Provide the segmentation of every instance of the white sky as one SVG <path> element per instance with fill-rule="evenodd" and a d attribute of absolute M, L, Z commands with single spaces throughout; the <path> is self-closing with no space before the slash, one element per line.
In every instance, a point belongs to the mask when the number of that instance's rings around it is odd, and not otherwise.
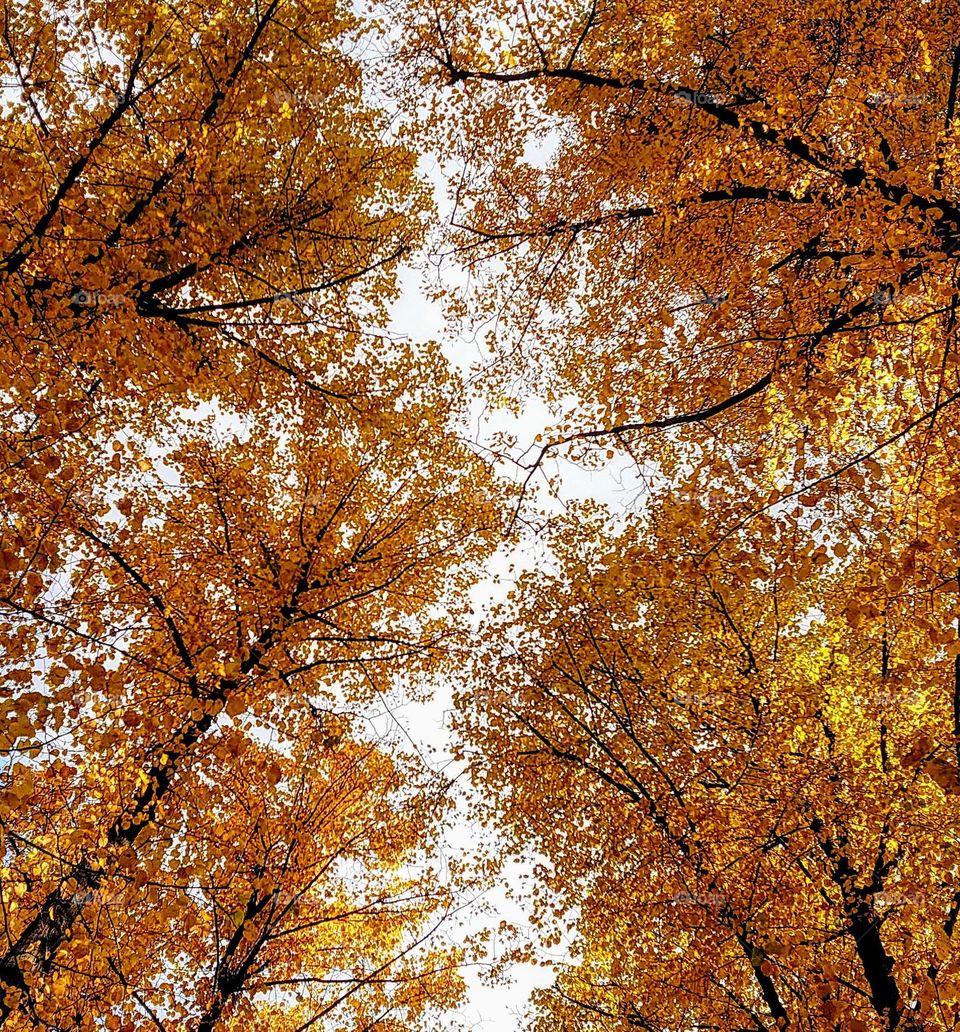
<path fill-rule="evenodd" d="M 512 1032 L 523 1027 L 522 1014 L 531 991 L 539 985 L 549 985 L 550 975 L 541 968 L 513 968 L 512 983 L 493 987 L 482 984 L 477 970 L 464 971 L 470 988 L 466 1001 L 443 1027 L 452 1029 L 460 1027 L 481 1032 Z M 403 292 L 394 309 L 392 331 L 408 337 L 414 342 L 435 339 L 443 342 L 447 355 L 459 365 L 468 365 L 477 357 L 476 353 L 466 355 L 464 342 L 449 339 L 440 307 L 426 298 L 422 289 L 420 274 L 411 268 L 404 272 Z M 424 754 L 428 754 L 433 766 L 452 764 L 449 719 L 454 688 L 452 684 L 442 686 L 427 704 L 409 704 L 395 714 L 409 736 Z M 465 914 L 459 931 L 468 934 L 479 931 L 484 925 L 496 927 L 502 919 L 523 924 L 523 911 L 506 897 L 506 883 L 517 880 L 518 869 L 507 870 L 501 883 L 482 900 L 485 906 L 473 908 Z M 476 825 L 461 811 L 449 829 L 447 850 L 454 852 L 467 852 L 491 832 Z M 496 572 L 506 577 L 510 561 L 523 562 L 523 555 L 516 550 L 503 548 L 492 557 L 488 567 L 489 581 L 475 587 L 474 598 L 477 603 L 490 598 L 496 590 L 492 582 Z"/>
<path fill-rule="evenodd" d="M 484 985 L 476 971 L 465 971 L 470 993 L 461 1008 L 438 1029 L 468 1029 L 474 1032 L 518 1032 L 527 1026 L 523 1018 L 531 991 L 550 984 L 553 976 L 546 968 L 525 966 L 513 966 L 509 983 L 494 986 Z M 445 352 L 454 364 L 464 370 L 481 358 L 477 345 L 449 333 L 439 306 L 424 295 L 420 273 L 409 268 L 402 273 L 403 292 L 394 309 L 391 331 L 409 338 L 414 342 L 435 339 L 443 343 Z M 557 506 L 580 496 L 609 501 L 615 510 L 637 495 L 640 482 L 619 457 L 597 472 L 584 470 L 565 462 L 551 459 L 546 469 L 563 471 Z M 395 715 L 405 731 L 423 753 L 430 754 L 433 767 L 450 762 L 451 735 L 449 725 L 453 685 L 443 685 L 428 703 L 404 705 Z M 474 587 L 473 600 L 478 609 L 502 598 L 509 585 L 511 563 L 517 572 L 551 563 L 544 546 L 527 539 L 522 544 L 504 545 L 488 561 L 487 578 Z M 465 915 L 462 929 L 467 933 L 498 925 L 501 919 L 528 928 L 522 901 L 509 899 L 508 888 L 520 888 L 522 876 L 531 875 L 531 865 L 511 863 L 483 901 L 486 911 L 479 907 Z M 520 452 L 529 446 L 550 421 L 545 404 L 531 397 L 518 420 L 502 409 L 490 411 L 478 400 L 473 424 L 483 445 L 495 431 L 509 430 L 517 436 Z M 446 839 L 450 853 L 468 851 L 483 838 L 489 840 L 492 831 L 474 824 L 462 809 L 450 826 Z M 516 469 L 503 468 L 502 473 L 516 477 Z"/>

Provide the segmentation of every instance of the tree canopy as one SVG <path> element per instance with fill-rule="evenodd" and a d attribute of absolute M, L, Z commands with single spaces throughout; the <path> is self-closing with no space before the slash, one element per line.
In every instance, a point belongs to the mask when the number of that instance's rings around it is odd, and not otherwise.
<path fill-rule="evenodd" d="M 488 690 L 461 696 L 461 726 L 492 813 L 521 851 L 532 843 L 547 857 L 535 913 L 551 942 L 566 932 L 556 915 L 574 913 L 572 964 L 539 1000 L 539 1028 L 955 1028 L 955 815 L 960 714 L 957 523 L 956 146 L 960 49 L 953 6 L 568 4 L 562 3 L 411 7 L 406 58 L 434 88 L 426 125 L 451 155 L 452 251 L 478 274 L 453 311 L 490 335 L 489 383 L 522 404 L 529 393 L 552 404 L 556 424 L 517 463 L 525 489 L 556 482 L 558 454 L 595 466 L 614 458 L 636 470 L 635 504 L 623 513 L 581 504 L 550 527 L 555 570 L 529 572 L 489 625 L 475 668 Z"/>
<path fill-rule="evenodd" d="M 960 483 L 958 306 L 960 10 L 950 4 L 694 5 L 390 0 L 368 13 L 328 0 L 54 4 L 28 1 L 1 11 L 0 254 L 0 836 L 0 1023 L 11 1029 L 319 1029 L 378 1032 L 437 1028 L 461 1001 L 468 943 L 443 934 L 450 916 L 506 855 L 527 861 L 535 888 L 525 903 L 543 953 L 562 945 L 553 985 L 534 996 L 530 1029 L 935 1031 L 960 1027 L 958 818 L 960 814 Z M 401 680 L 427 694 L 440 678 L 456 685 L 456 755 L 478 791 L 472 818 L 496 827 L 477 870 L 443 856 L 443 828 L 463 818 L 452 783 L 377 718 Z M 400 267 L 441 253 L 462 274 L 438 289 L 454 347 L 472 333 L 489 345 L 486 361 L 465 375 L 441 344 L 390 332 Z M 563 459 L 596 470 L 612 462 L 634 485 L 628 505 L 604 495 L 557 507 Z M 527 564 L 474 622 L 470 599 L 502 545 L 526 550 Z M 477 399 L 513 409 L 519 441 L 482 439 L 467 418 Z M 523 440 L 530 400 L 549 408 L 551 425 Z M 436 206 L 424 172 L 435 158 L 449 195 Z"/>
<path fill-rule="evenodd" d="M 459 996 L 459 950 L 430 934 L 456 900 L 436 856 L 437 824 L 448 804 L 435 775 L 373 723 L 368 714 L 394 675 L 433 677 L 455 657 L 471 569 L 490 548 L 495 522 L 488 472 L 447 425 L 458 389 L 434 345 L 407 346 L 383 335 L 399 259 L 420 240 L 427 193 L 412 175 L 416 157 L 365 98 L 357 58 L 363 26 L 345 7 L 275 1 L 268 4 L 100 4 L 58 9 L 37 3 L 3 10 L 4 77 L 2 245 L 0 620 L 3 648 L 2 904 L 1 1019 L 15 1028 L 410 1028 Z"/>

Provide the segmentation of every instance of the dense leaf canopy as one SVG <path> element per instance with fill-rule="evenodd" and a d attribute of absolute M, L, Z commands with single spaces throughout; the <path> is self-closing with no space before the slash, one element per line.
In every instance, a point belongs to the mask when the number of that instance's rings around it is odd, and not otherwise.
<path fill-rule="evenodd" d="M 505 854 L 527 861 L 535 888 L 524 902 L 544 953 L 563 947 L 553 986 L 534 996 L 531 1029 L 940 1031 L 960 1027 L 960 839 L 960 352 L 958 341 L 960 10 L 952 3 L 701 4 L 389 0 L 372 17 L 328 0 L 51 4 L 29 1 L 1 12 L 0 255 L 0 835 L 0 1023 L 12 1029 L 434 1030 L 461 998 L 468 946 L 443 933 L 450 916 Z M 426 691 L 441 677 L 456 685 L 456 748 L 478 791 L 474 819 L 497 826 L 481 865 L 448 864 L 438 845 L 457 798 L 449 783 L 376 717 L 400 681 Z M 439 292 L 452 332 L 484 338 L 488 360 L 464 378 L 436 344 L 389 333 L 399 265 L 438 248 L 456 275 Z M 522 415 L 531 399 L 552 413 L 540 436 L 472 440 L 466 415 L 477 398 Z M 557 508 L 563 460 L 632 477 L 630 504 L 602 496 Z M 469 598 L 498 544 L 518 545 L 528 564 L 473 624 Z M 441 220 L 421 174 L 435 159 L 450 191 Z"/>

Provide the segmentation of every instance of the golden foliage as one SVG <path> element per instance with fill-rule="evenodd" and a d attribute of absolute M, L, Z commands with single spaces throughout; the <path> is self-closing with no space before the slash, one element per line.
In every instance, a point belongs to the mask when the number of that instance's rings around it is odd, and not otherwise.
<path fill-rule="evenodd" d="M 533 912 L 550 947 L 571 936 L 573 958 L 538 1001 L 538 1028 L 953 1029 L 957 1024 L 955 824 L 960 762 L 960 645 L 958 641 L 958 380 L 956 255 L 960 223 L 956 142 L 960 14 L 954 5 L 565 3 L 408 5 L 405 58 L 433 88 L 423 126 L 445 150 L 455 193 L 453 248 L 477 275 L 452 310 L 489 331 L 491 390 L 535 394 L 552 405 L 556 425 L 523 467 L 528 507 L 558 453 L 594 468 L 617 456 L 638 472 L 637 506 L 614 520 L 586 504 L 553 521 L 549 544 L 558 572 L 526 577 L 487 628 L 475 671 L 487 689 L 463 693 L 461 726 L 490 807 L 520 852 L 532 845 L 546 857 Z"/>

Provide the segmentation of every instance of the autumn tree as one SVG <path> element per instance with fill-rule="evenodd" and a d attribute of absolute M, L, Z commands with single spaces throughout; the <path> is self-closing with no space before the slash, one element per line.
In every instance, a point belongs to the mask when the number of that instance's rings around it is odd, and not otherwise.
<path fill-rule="evenodd" d="M 636 465 L 639 492 L 668 493 L 702 530 L 694 551 L 731 558 L 738 529 L 756 520 L 770 529 L 751 572 L 801 581 L 818 565 L 857 554 L 865 572 L 859 612 L 875 614 L 909 585 L 938 589 L 952 580 L 958 565 L 955 538 L 957 356 L 955 346 L 954 237 L 960 221 L 951 199 L 960 62 L 951 9 L 858 7 L 854 14 L 818 4 L 785 10 L 558 5 L 433 5 L 430 14 L 408 11 L 407 59 L 435 86 L 424 126 L 454 155 L 454 243 L 475 274 L 473 291 L 453 308 L 481 324 L 495 311 L 490 377 L 520 405 L 528 391 L 554 405 L 559 423 L 519 464 L 528 487 L 542 480 L 557 452 L 595 463 L 618 451 Z M 955 614 L 942 611 L 930 616 L 930 633 L 949 634 Z"/>
<path fill-rule="evenodd" d="M 425 773 L 368 721 L 395 673 L 428 679 L 455 656 L 467 584 L 498 523 L 487 468 L 457 441 L 449 423 L 460 389 L 433 345 L 416 346 L 384 335 L 397 261 L 420 240 L 426 197 L 413 175 L 416 156 L 393 139 L 386 115 L 368 104 L 356 56 L 364 26 L 335 4 L 275 0 L 264 4 L 6 4 L 2 19 L 4 196 L 0 204 L 0 286 L 4 331 L 0 351 L 0 618 L 3 721 L 0 1019 L 10 1028 L 412 1028 L 458 993 L 457 952 L 428 939 L 453 897 L 432 872 L 431 831 L 446 805 Z"/>
<path fill-rule="evenodd" d="M 955 1028 L 958 970 L 955 932 L 960 903 L 955 879 L 958 767 L 952 713 L 955 667 L 903 605 L 887 614 L 886 635 L 878 641 L 869 622 L 856 631 L 850 626 L 848 571 L 824 570 L 793 587 L 745 582 L 723 564 L 691 559 L 682 525 L 663 526 L 669 537 L 634 530 L 617 537 L 598 515 L 581 514 L 552 541 L 562 561 L 555 574 L 529 573 L 488 630 L 491 645 L 477 662 L 484 691 L 461 694 L 461 729 L 474 749 L 473 768 L 489 799 L 488 808 L 521 856 L 532 846 L 540 856 L 533 912 L 548 946 L 570 941 L 575 963 L 560 967 L 555 988 L 540 995 L 538 1028 L 674 1028 L 940 1029 Z"/>
<path fill-rule="evenodd" d="M 437 811 L 437 794 L 412 788 L 421 774 L 416 766 L 386 753 L 345 713 L 305 703 L 285 707 L 280 730 L 266 703 L 244 719 L 231 719 L 193 756 L 188 792 L 170 791 L 152 836 L 123 854 L 87 902 L 75 940 L 86 939 L 89 952 L 80 968 L 58 962 L 31 1002 L 31 1019 L 59 1027 L 95 1027 L 89 1016 L 97 1016 L 112 1028 L 183 1028 L 203 1032 L 224 1028 L 295 1029 L 312 1024 L 333 1028 L 417 1028 L 425 1009 L 433 1013 L 457 998 L 459 952 L 441 944 L 436 932 L 453 903 L 449 889 L 425 860 L 429 828 Z M 9 895 L 27 897 L 31 869 L 23 863 L 5 887 Z M 28 790 L 38 799 L 55 787 L 48 771 Z M 30 851 L 18 837 L 20 858 Z"/>
<path fill-rule="evenodd" d="M 112 504 L 48 497 L 44 512 L 40 490 L 33 501 L 39 534 L 8 532 L 3 595 L 6 682 L 20 686 L 7 706 L 6 751 L 18 760 L 6 772 L 4 830 L 12 850 L 5 875 L 3 976 L 11 1005 L 31 1019 L 62 1002 L 63 971 L 92 980 L 110 960 L 122 970 L 128 961 L 95 917 L 113 886 L 140 889 L 165 859 L 191 847 L 209 820 L 218 820 L 218 796 L 234 765 L 254 762 L 242 746 L 263 721 L 284 739 L 317 709 L 351 710 L 386 688 L 390 669 L 429 671 L 444 661 L 456 629 L 457 603 L 451 599 L 444 614 L 430 609 L 468 574 L 469 562 L 483 553 L 492 523 L 488 507 L 477 506 L 480 470 L 438 430 L 433 441 L 416 417 L 416 438 L 381 439 L 374 424 L 365 439 L 318 440 L 306 416 L 287 432 L 217 445 L 200 432 L 165 455 L 162 472 L 120 447 L 109 479 L 127 491 Z M 228 821 L 225 848 L 241 851 L 250 806 Z M 192 867 L 213 872 L 220 863 L 239 863 L 243 854 L 222 856 L 213 844 Z M 295 754 L 268 764 L 267 780 L 297 769 Z M 47 550 L 42 529 L 55 524 L 63 555 Z M 430 816 L 415 807 L 408 817 L 424 833 Z M 170 910 L 156 902 L 154 921 L 173 920 Z M 470 476 L 472 490 L 457 489 L 457 476 Z M 174 924 L 170 948 L 185 949 Z M 439 491 L 433 477 L 442 468 L 447 485 Z M 34 568 L 25 577 L 18 570 L 31 556 Z M 329 733 L 326 748 L 337 748 L 340 734 Z M 96 493 L 95 467 L 86 481 Z"/>
<path fill-rule="evenodd" d="M 480 323 L 495 312 L 510 319 L 513 335 L 494 329 L 495 378 L 520 396 L 529 389 L 555 404 L 561 422 L 546 451 L 565 443 L 627 449 L 642 464 L 668 463 L 660 484 L 676 481 L 678 451 L 663 443 L 678 438 L 699 457 L 708 451 L 706 480 L 724 466 L 709 449 L 720 444 L 734 456 L 739 490 L 763 467 L 743 511 L 766 501 L 770 488 L 801 487 L 814 499 L 848 459 L 866 477 L 863 451 L 889 449 L 903 437 L 928 432 L 955 397 L 953 243 L 960 217 L 951 200 L 959 62 L 952 8 L 859 6 L 854 14 L 818 4 L 775 10 L 564 4 L 438 5 L 409 12 L 406 56 L 435 87 L 426 124 L 454 157 L 455 244 L 477 274 L 467 314 Z"/>
<path fill-rule="evenodd" d="M 490 332 L 489 382 L 520 405 L 530 392 L 554 406 L 556 425 L 517 463 L 528 491 L 551 476 L 557 453 L 594 465 L 619 455 L 637 471 L 636 506 L 612 525 L 588 511 L 558 522 L 550 535 L 557 576 L 530 576 L 494 623 L 481 668 L 490 692 L 463 696 L 463 726 L 481 779 L 520 851 L 531 838 L 549 859 L 540 919 L 554 906 L 578 907 L 577 961 L 540 1002 L 541 1027 L 956 1028 L 952 938 L 957 915 L 951 855 L 960 717 L 957 629 L 958 514 L 956 309 L 958 24 L 954 7 L 808 4 L 783 7 L 576 3 L 473 5 L 441 2 L 404 10 L 410 95 L 432 84 L 423 126 L 451 159 L 452 248 L 474 275 L 451 312 Z"/>
<path fill-rule="evenodd" d="M 183 404 L 216 401 L 223 406 L 276 408 L 293 387 L 354 405 L 387 385 L 355 377 L 360 330 L 375 331 L 392 295 L 392 271 L 398 258 L 417 242 L 424 197 L 411 175 L 415 157 L 390 139 L 385 116 L 365 103 L 359 66 L 350 52 L 360 45 L 357 18 L 333 4 L 277 0 L 264 4 L 4 4 L 1 57 L 6 91 L 2 127 L 4 196 L 0 210 L 0 272 L 6 317 L 0 368 L 3 380 L 4 481 L 61 477 L 74 441 Z"/>

